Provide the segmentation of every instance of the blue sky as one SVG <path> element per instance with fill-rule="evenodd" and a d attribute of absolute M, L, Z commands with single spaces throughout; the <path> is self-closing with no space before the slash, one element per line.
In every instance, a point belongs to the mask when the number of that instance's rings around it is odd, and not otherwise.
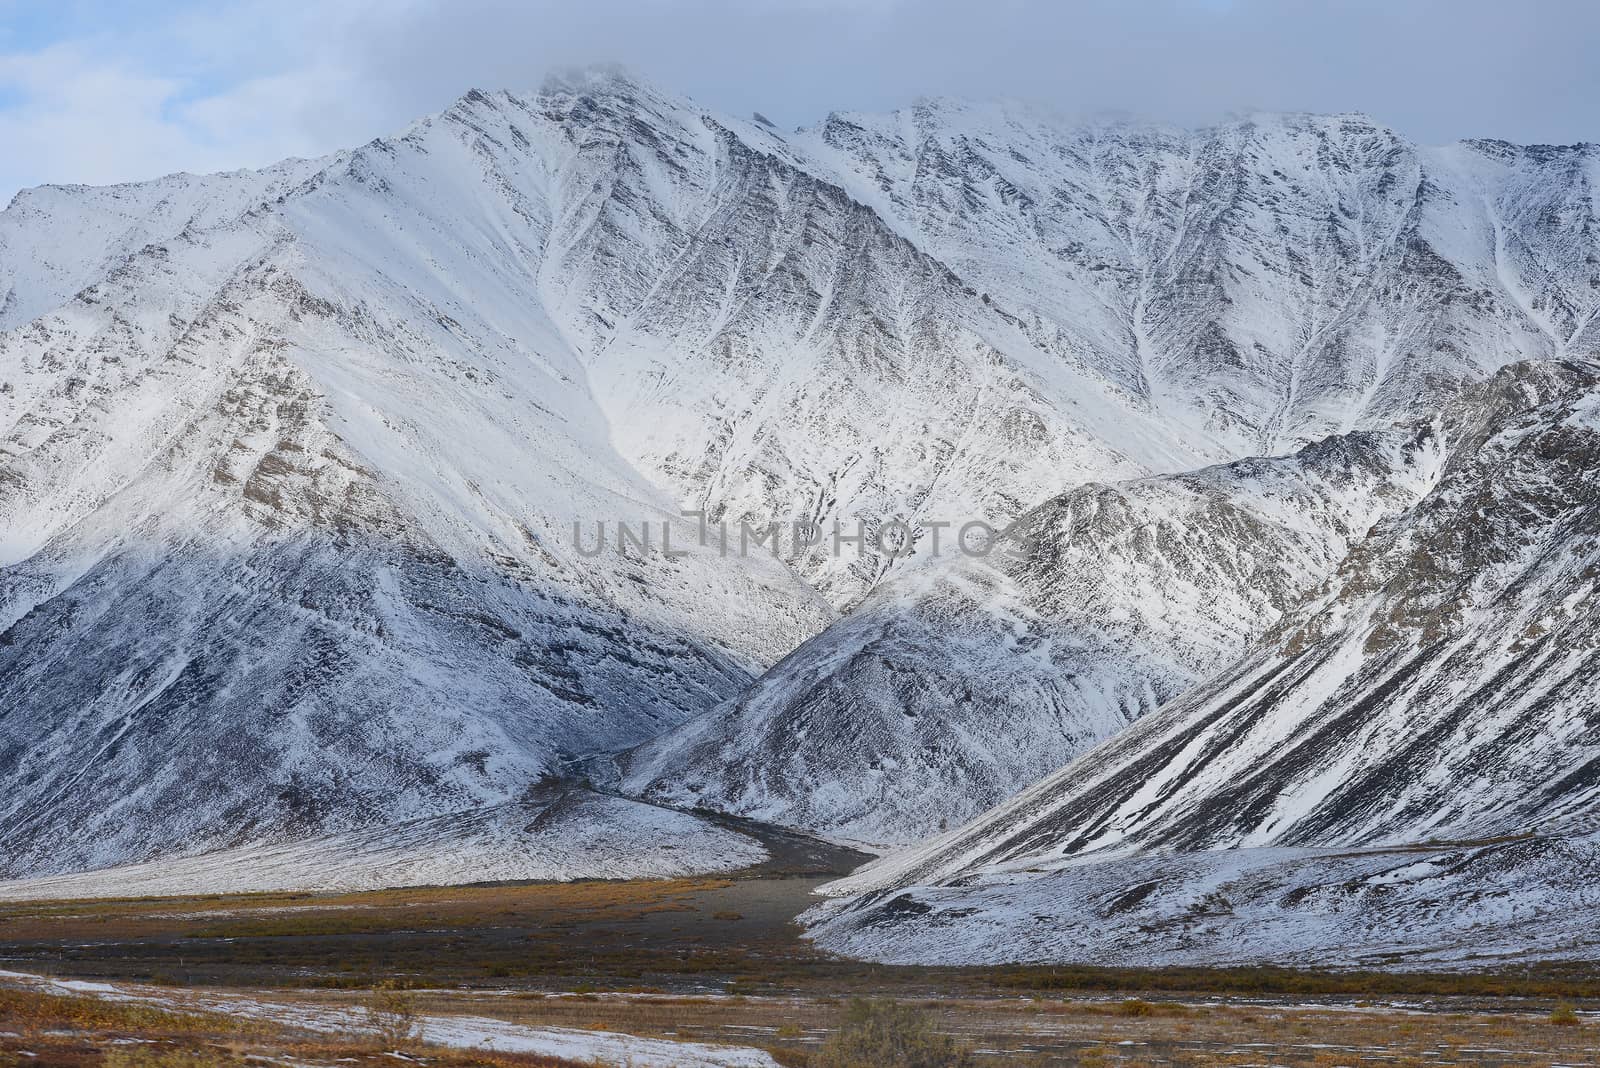
<path fill-rule="evenodd" d="M 0 204 L 19 187 L 42 182 L 106 182 L 150 177 L 167 171 L 228 169 L 360 143 L 443 106 L 470 87 L 534 88 L 552 67 L 616 60 L 715 107 L 743 113 L 758 109 L 786 126 L 811 122 L 835 109 L 889 109 L 926 94 L 1032 98 L 1068 113 L 1119 110 L 1195 126 L 1244 109 L 1365 111 L 1423 143 L 1480 135 L 1543 142 L 1600 141 L 1600 4 L 1592 0 L 760 0 L 389 0 L 142 2 L 0 0 Z"/>

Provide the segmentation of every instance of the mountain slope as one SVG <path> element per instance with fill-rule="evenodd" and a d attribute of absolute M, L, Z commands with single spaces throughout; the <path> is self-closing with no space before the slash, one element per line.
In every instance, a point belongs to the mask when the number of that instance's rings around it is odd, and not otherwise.
<path fill-rule="evenodd" d="M 642 740 L 727 695 L 828 617 L 820 600 L 777 561 L 724 562 L 711 555 L 582 558 L 571 541 L 572 522 L 600 516 L 663 521 L 677 506 L 617 455 L 573 353 L 544 313 L 519 298 L 531 285 L 461 220 L 444 231 L 431 213 L 441 204 L 474 204 L 486 175 L 459 165 L 470 147 L 447 128 L 426 127 L 410 147 L 368 146 L 282 200 L 144 249 L 62 308 L 0 338 L 6 376 L 3 499 L 8 566 L 0 586 L 0 765 L 10 786 L 0 809 L 6 875 L 39 874 L 368 827 L 511 801 L 576 755 Z M 396 195 L 405 183 L 433 183 L 437 198 Z M 707 868 L 738 860 L 736 848 L 700 857 Z"/>
<path fill-rule="evenodd" d="M 1264 116 L 1197 133 L 1118 123 L 1069 128 L 1027 109 L 931 101 L 891 116 L 837 115 L 794 139 L 897 230 L 977 285 L 1042 348 L 1110 383 L 1123 406 L 1151 413 L 1223 455 L 1265 451 L 1307 436 L 1424 413 L 1513 353 L 1544 356 L 1596 349 L 1592 323 L 1600 298 L 1595 239 L 1597 157 L 1591 146 L 1525 149 L 1490 141 L 1420 150 L 1360 116 Z M 653 797 L 730 809 L 874 844 L 901 844 L 971 816 L 1232 660 L 1282 609 L 1326 575 L 1354 539 L 1329 529 L 1333 543 L 1318 561 L 1197 584 L 1202 611 L 1152 600 L 1100 556 L 1085 563 L 1105 579 L 1070 615 L 1036 603 L 1059 577 L 998 574 L 980 565 L 904 575 L 882 585 L 852 613 L 772 670 L 735 702 L 643 747 L 622 763 L 625 788 Z M 1269 543 L 1257 530 L 1219 530 L 1209 552 L 1226 560 Z M 1147 649 L 1139 632 L 1155 628 L 1170 643 L 1193 647 Z M 1236 603 L 1251 582 L 1266 587 L 1257 603 Z M 1129 532 L 1153 520 L 1134 512 Z"/>
<path fill-rule="evenodd" d="M 886 920 L 869 905 L 891 888 L 933 884 L 942 908 L 975 909 L 986 932 L 1034 922 L 1030 909 L 1068 918 L 1097 899 L 1104 944 L 1153 950 L 1159 940 L 1136 933 L 1161 915 L 1168 936 L 1181 929 L 1201 956 L 1340 952 L 1339 924 L 1352 925 L 1350 948 L 1441 939 L 1452 955 L 1467 953 L 1471 938 L 1449 927 L 1464 909 L 1479 915 L 1510 909 L 1527 929 L 1545 919 L 1570 938 L 1558 915 L 1582 901 L 1595 860 L 1600 636 L 1590 610 L 1600 572 L 1600 364 L 1571 362 L 1513 367 L 1465 395 L 1440 421 L 1449 448 L 1439 484 L 1415 506 L 1385 522 L 1350 554 L 1326 590 L 1289 615 L 1240 662 L 965 828 L 865 870 L 838 888 L 873 895 L 824 938 L 871 952 L 938 956 L 948 923 L 935 917 Z M 1073 920 L 1054 936 L 1031 941 L 1035 954 L 1065 956 L 1085 950 L 1083 925 Z M 1398 845 L 1531 836 L 1523 846 L 1427 847 L 1407 857 Z M 1277 910 L 1273 937 L 1229 943 L 1250 918 Z M 1215 879 L 1214 923 L 1199 916 L 1201 894 L 1177 886 L 1189 878 Z M 1346 863 L 1364 867 L 1341 888 L 1334 872 Z M 1105 915 L 1104 902 L 1128 893 L 1130 907 Z M 1415 897 L 1384 896 L 1383 887 L 1416 887 Z"/>
<path fill-rule="evenodd" d="M 0 329 L 9 329 L 52 311 L 81 290 L 103 279 L 139 250 L 184 234 L 226 225 L 254 207 L 287 194 L 339 159 L 290 160 L 259 170 L 206 175 L 178 174 L 156 181 L 104 187 L 46 186 L 20 191 L 0 217 Z"/>
<path fill-rule="evenodd" d="M 874 844 L 904 844 L 974 816 L 1233 661 L 1287 609 L 1324 580 L 1378 519 L 1413 504 L 1437 473 L 1438 441 L 1426 430 L 1360 434 L 1328 439 L 1285 458 L 1245 461 L 1188 474 L 1076 489 L 1042 504 L 1020 520 L 1011 539 L 987 557 L 947 561 L 882 585 L 854 612 L 802 646 L 729 704 L 647 744 L 623 759 L 625 790 L 657 800 L 720 809 Z"/>
<path fill-rule="evenodd" d="M 1016 315 L 1036 342 L 1100 376 L 1167 422 L 1183 424 L 1232 455 L 1268 454 L 1353 426 L 1414 414 L 1511 359 L 1597 351 L 1600 263 L 1595 253 L 1600 156 L 1593 145 L 1526 147 L 1482 140 L 1438 149 L 1419 148 L 1362 115 L 1256 115 L 1194 132 L 1130 122 L 1065 123 L 1036 108 L 931 100 L 886 116 L 837 114 L 802 136 L 809 149 L 840 170 L 847 188 Z"/>

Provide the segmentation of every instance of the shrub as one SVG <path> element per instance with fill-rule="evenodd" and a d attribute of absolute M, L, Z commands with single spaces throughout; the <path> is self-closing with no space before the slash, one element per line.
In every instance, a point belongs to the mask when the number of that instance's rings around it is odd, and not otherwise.
<path fill-rule="evenodd" d="M 422 1023 L 417 1012 L 414 997 L 394 982 L 386 982 L 375 987 L 372 998 L 367 1007 L 367 1021 L 380 1047 L 389 1051 L 404 1049 L 420 1043 L 422 1036 Z"/>
<path fill-rule="evenodd" d="M 1574 1008 L 1567 1004 L 1558 1004 L 1551 1013 L 1549 1019 L 1550 1023 L 1559 1026 L 1575 1026 L 1579 1024 L 1579 1018 Z"/>
<path fill-rule="evenodd" d="M 949 1036 L 934 1032 L 929 1014 L 913 1007 L 895 1002 L 854 999 L 845 1007 L 838 1030 L 819 1050 L 810 1062 L 811 1068 L 972 1068 L 975 1062 L 972 1052 Z"/>

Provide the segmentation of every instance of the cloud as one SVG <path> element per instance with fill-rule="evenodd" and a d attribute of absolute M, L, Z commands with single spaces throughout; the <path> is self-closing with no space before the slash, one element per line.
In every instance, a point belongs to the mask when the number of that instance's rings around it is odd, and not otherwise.
<path fill-rule="evenodd" d="M 13 40 L 0 31 L 0 197 L 18 185 L 41 181 L 110 181 L 160 173 L 259 164 L 288 154 L 315 154 L 367 140 L 441 107 L 469 87 L 533 88 L 552 67 L 617 60 L 712 106 L 741 113 L 758 110 L 789 126 L 812 122 L 834 109 L 886 110 L 927 94 L 1035 99 L 1070 113 L 1118 110 L 1196 126 L 1242 109 L 1365 111 L 1423 143 L 1480 135 L 1549 143 L 1600 139 L 1592 101 L 1600 98 L 1600 5 L 1584 0 L 1154 0 L 591 0 L 583 5 L 554 0 L 329 0 L 312 6 L 254 0 L 117 6 L 77 0 L 52 41 L 46 25 Z M 0 0 L 4 21 L 30 4 Z"/>
<path fill-rule="evenodd" d="M 714 105 L 745 111 L 753 107 L 791 124 L 812 121 L 833 108 L 892 108 L 919 94 L 1027 97 L 1070 111 L 1124 110 L 1191 125 L 1209 122 L 1234 109 L 1366 111 L 1425 142 L 1483 135 L 1567 142 L 1598 135 L 1592 104 L 1600 87 L 1600 65 L 1591 61 L 1600 37 L 1600 5 L 1584 0 L 1343 0 L 879 0 L 875 2 L 687 0 L 594 0 L 581 6 L 540 0 L 459 0 L 357 15 L 349 62 L 416 109 L 467 83 L 518 88 L 536 84 L 539 71 L 557 62 L 618 59 Z"/>
<path fill-rule="evenodd" d="M 325 39 L 320 49 L 290 48 L 286 30 L 304 27 L 295 19 L 280 19 L 268 30 L 261 4 L 234 4 L 209 13 L 179 7 L 151 26 L 109 28 L 77 16 L 66 23 L 70 30 L 93 24 L 95 30 L 33 48 L 0 53 L 0 205 L 19 187 L 47 182 L 102 184 L 147 178 L 179 170 L 208 171 L 261 165 L 292 155 L 312 155 L 371 137 L 390 117 L 370 96 L 382 86 L 358 83 L 348 70 L 326 58 L 337 48 L 337 38 Z"/>
<path fill-rule="evenodd" d="M 52 173 L 60 180 L 107 181 L 158 166 L 161 160 L 185 153 L 186 146 L 161 117 L 162 106 L 180 87 L 176 81 L 132 72 L 92 60 L 75 47 L 65 44 L 30 54 L 0 57 L 0 84 L 11 103 L 0 112 L 0 180 Z"/>

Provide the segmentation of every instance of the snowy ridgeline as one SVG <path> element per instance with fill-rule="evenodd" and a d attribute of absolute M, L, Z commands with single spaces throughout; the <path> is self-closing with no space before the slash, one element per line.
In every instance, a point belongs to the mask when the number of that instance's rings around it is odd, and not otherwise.
<path fill-rule="evenodd" d="M 1499 806 L 1503 786 L 1527 787 L 1544 738 L 1581 753 L 1588 721 L 1559 685 L 1585 686 L 1583 641 L 1561 662 L 1527 659 L 1588 597 L 1583 570 L 1518 540 L 1587 487 L 1584 467 L 1489 483 L 1512 459 L 1474 459 L 1520 416 L 1582 383 L 1519 370 L 1502 398 L 1474 385 L 1515 360 L 1577 360 L 1600 347 L 1596 150 L 1473 142 L 1422 150 L 1360 116 L 1258 116 L 1195 133 L 1130 123 L 1070 124 L 1028 109 L 930 101 L 888 116 L 839 115 L 792 135 L 721 115 L 615 72 L 591 72 L 527 93 L 474 93 L 395 138 L 258 172 L 24 191 L 0 217 L 0 856 L 0 877 L 37 878 L 143 863 L 74 887 L 213 885 L 230 857 L 250 857 L 256 885 L 318 884 L 341 857 L 349 884 L 730 870 L 762 855 L 755 841 L 661 806 L 708 806 L 871 845 L 898 847 L 977 817 L 972 863 L 1106 847 L 1378 841 L 1447 822 L 1506 827 L 1582 809 L 1585 778 Z M 908 525 L 916 552 L 726 553 L 693 537 L 685 508 L 727 524 Z M 1532 672 L 1552 698 L 1462 722 L 1461 704 L 1498 679 L 1452 662 L 1385 689 L 1395 649 L 1438 659 L 1448 627 L 1476 622 L 1520 646 L 1485 650 L 1484 671 Z M 1191 718 L 1258 690 L 1249 731 L 1207 741 L 1215 775 L 1156 777 Z M 1022 523 L 1032 554 L 934 558 L 927 535 L 938 523 Z M 585 552 L 572 527 L 672 521 L 688 554 Z M 1069 822 L 991 807 L 1113 734 L 1119 741 L 1055 777 Z M 1399 692 L 1439 695 L 1424 760 L 1388 710 Z M 1287 686 L 1359 739 L 1306 759 L 1327 738 L 1278 711 Z M 936 843 L 883 870 L 943 880 L 968 864 Z M 1522 615 L 1441 614 L 1440 606 L 1501 582 Z M 580 767 L 649 805 L 567 787 Z M 1247 799 L 1204 792 L 1275 766 Z M 1500 525 L 1444 522 L 1493 501 L 1507 509 Z M 1087 766 L 1154 791 L 1079 786 Z M 1482 551 L 1413 591 L 1460 542 Z M 1372 630 L 1338 612 L 1384 593 Z M 1347 777 L 1372 800 L 1317 807 Z M 1239 825 L 1184 815 L 1211 804 Z"/>

